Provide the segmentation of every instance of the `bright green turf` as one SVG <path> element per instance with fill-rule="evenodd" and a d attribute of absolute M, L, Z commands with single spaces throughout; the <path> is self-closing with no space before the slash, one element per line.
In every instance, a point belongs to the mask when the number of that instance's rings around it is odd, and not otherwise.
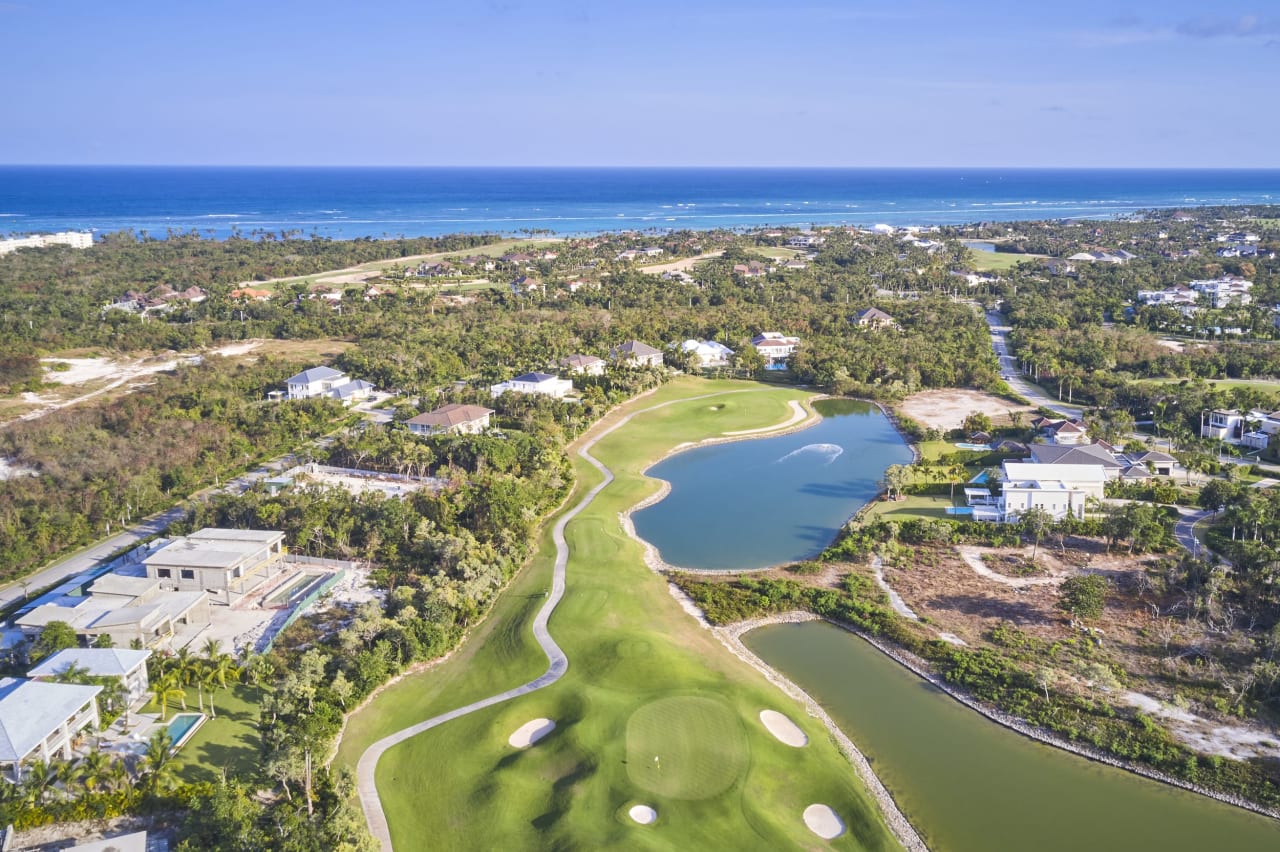
<path fill-rule="evenodd" d="M 642 415 L 598 444 L 593 452 L 614 470 L 619 479 L 569 526 L 568 590 L 549 627 L 571 660 L 564 679 L 537 693 L 455 720 L 390 750 L 377 767 L 379 786 L 397 850 L 510 848 L 769 849 L 824 846 L 802 824 L 801 811 L 814 801 L 831 804 L 851 829 L 830 846 L 845 849 L 897 848 L 875 807 L 824 729 L 694 622 L 668 594 L 665 581 L 644 567 L 640 547 L 620 530 L 617 515 L 657 487 L 638 474 L 648 463 L 679 443 L 788 419 L 787 400 L 803 398 L 800 391 L 685 378 L 625 408 L 630 412 L 666 400 L 728 390 L 753 391 L 697 401 Z M 338 760 L 351 766 L 367 744 L 406 725 L 536 676 L 546 667 L 526 628 L 550 576 L 547 550 L 505 593 L 490 618 L 453 658 L 386 691 L 352 720 Z M 773 739 L 757 719 L 766 707 L 786 712 L 810 737 L 810 746 L 795 750 Z M 530 749 L 517 751 L 506 743 L 511 732 L 537 716 L 556 720 L 556 730 Z M 659 790 L 633 781 L 629 753 L 659 755 L 664 779 Z M 632 804 L 651 804 L 660 815 L 652 826 L 636 826 L 625 813 Z M 570 504 L 600 476 L 578 460 L 579 483 Z M 728 784 L 705 798 L 682 798 L 688 791 Z M 668 717 L 666 739 L 651 715 Z"/>
<path fill-rule="evenodd" d="M 261 752 L 258 728 L 261 690 L 244 684 L 237 684 L 216 692 L 214 704 L 217 716 L 206 721 L 176 755 L 177 774 L 181 780 L 188 783 L 217 780 L 225 770 L 228 776 L 254 777 L 258 774 Z M 188 710 L 197 710 L 198 690 L 187 689 Z"/>
<path fill-rule="evenodd" d="M 1004 252 L 988 252 L 969 249 L 968 254 L 969 263 L 975 271 L 1002 271 L 1010 269 L 1019 263 L 1033 261 L 1041 255 L 1020 254 Z"/>

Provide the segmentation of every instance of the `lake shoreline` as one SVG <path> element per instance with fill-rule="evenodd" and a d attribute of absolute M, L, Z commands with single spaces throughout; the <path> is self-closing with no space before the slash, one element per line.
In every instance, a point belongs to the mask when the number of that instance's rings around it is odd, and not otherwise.
<path fill-rule="evenodd" d="M 1125 761 L 1089 746 L 1071 741 L 1016 716 L 984 704 L 931 670 L 926 661 L 851 624 L 798 610 L 737 623 L 723 627 L 708 626 L 719 635 L 732 636 L 732 641 L 741 645 L 741 635 L 758 628 L 774 625 L 822 621 L 861 638 L 884 655 L 935 687 L 954 700 L 1001 726 L 1042 744 L 1164 784 L 1175 787 L 1276 820 L 1280 820 L 1280 810 L 1273 810 L 1243 798 L 1212 790 L 1166 774 L 1145 765 Z M 761 665 L 772 670 L 761 660 Z M 814 700 L 805 693 L 809 702 Z"/>

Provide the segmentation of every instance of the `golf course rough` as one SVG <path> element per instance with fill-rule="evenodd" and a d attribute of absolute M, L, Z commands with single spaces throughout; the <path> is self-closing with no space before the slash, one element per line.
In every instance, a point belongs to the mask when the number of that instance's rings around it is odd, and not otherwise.
<path fill-rule="evenodd" d="M 376 766 L 376 780 L 396 851 L 413 852 L 429 837 L 432 849 L 554 848 L 575 849 L 628 848 L 664 850 L 812 848 L 816 838 L 797 816 L 812 802 L 828 802 L 842 817 L 847 830 L 825 846 L 850 850 L 901 849 L 848 762 L 815 720 L 792 713 L 810 746 L 800 750 L 776 740 L 757 720 L 760 709 L 786 702 L 774 685 L 734 656 L 670 597 L 665 579 L 647 569 L 641 547 L 622 530 L 619 515 L 655 491 L 659 485 L 641 472 L 673 447 L 734 431 L 788 420 L 790 401 L 807 397 L 801 390 L 681 378 L 614 412 L 587 434 L 601 436 L 589 452 L 616 476 L 564 529 L 569 552 L 565 596 L 548 621 L 548 630 L 571 661 L 561 679 L 534 693 L 455 718 L 389 748 Z M 528 681 L 546 668 L 546 657 L 521 651 L 519 642 L 534 644 L 527 627 L 543 592 L 517 581 L 526 598 L 499 603 L 494 617 L 517 619 L 480 633 L 504 641 L 458 652 L 453 659 L 411 677 L 379 699 L 394 709 L 394 716 L 352 726 L 366 744 L 441 712 L 487 693 Z M 526 749 L 512 749 L 506 736 L 534 717 L 556 720 L 555 734 Z M 584 458 L 575 455 L 576 489 L 565 505 L 575 507 L 604 476 Z M 652 806 L 660 818 L 643 828 L 629 817 L 630 806 Z M 545 562 L 534 562 L 532 576 L 548 576 Z M 707 394 L 714 394 L 718 410 L 709 409 Z M 410 695 L 423 694 L 416 711 Z M 361 715 L 378 712 L 376 701 Z"/>

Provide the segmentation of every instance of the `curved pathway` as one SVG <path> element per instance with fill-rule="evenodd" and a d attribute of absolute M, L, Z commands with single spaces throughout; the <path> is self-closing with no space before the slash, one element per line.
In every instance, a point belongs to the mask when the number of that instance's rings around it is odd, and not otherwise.
<path fill-rule="evenodd" d="M 543 675 L 524 684 L 407 727 L 372 744 L 362 755 L 357 764 L 356 779 L 359 798 L 371 832 L 384 850 L 393 850 L 389 829 L 376 787 L 375 772 L 378 761 L 387 750 L 417 735 L 447 722 L 503 702 L 534 692 L 559 680 L 568 669 L 568 658 L 547 630 L 548 620 L 565 593 L 567 563 L 569 555 L 565 534 L 566 525 L 586 508 L 602 490 L 615 480 L 612 471 L 590 454 L 589 450 L 600 440 L 628 423 L 636 416 L 673 405 L 730 394 L 764 392 L 754 389 L 719 392 L 672 400 L 635 411 L 623 417 L 583 443 L 577 453 L 602 473 L 604 479 L 588 491 L 578 503 L 558 520 L 553 529 L 556 556 L 550 595 L 535 617 L 533 624 L 534 638 L 548 657 L 549 667 Z"/>

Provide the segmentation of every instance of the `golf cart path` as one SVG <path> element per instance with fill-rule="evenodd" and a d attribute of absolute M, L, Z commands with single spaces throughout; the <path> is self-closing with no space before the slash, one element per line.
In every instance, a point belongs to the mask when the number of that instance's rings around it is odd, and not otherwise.
<path fill-rule="evenodd" d="M 559 680 L 568 669 L 569 659 L 551 636 L 547 628 L 548 620 L 565 593 L 567 563 L 569 555 L 565 534 L 566 525 L 588 507 L 598 494 L 615 480 L 612 471 L 588 452 L 597 442 L 628 423 L 636 416 L 674 405 L 731 394 L 764 392 L 754 389 L 719 392 L 672 400 L 631 412 L 583 443 L 577 453 L 603 474 L 603 480 L 587 492 L 580 501 L 557 521 L 553 529 L 553 539 L 556 551 L 551 592 L 533 621 L 533 636 L 550 661 L 547 671 L 532 681 L 417 723 L 387 736 L 368 747 L 357 763 L 356 780 L 359 799 L 371 832 L 385 852 L 393 850 L 388 824 L 376 787 L 375 774 L 378 761 L 387 750 L 417 735 L 450 721 L 541 689 Z"/>

